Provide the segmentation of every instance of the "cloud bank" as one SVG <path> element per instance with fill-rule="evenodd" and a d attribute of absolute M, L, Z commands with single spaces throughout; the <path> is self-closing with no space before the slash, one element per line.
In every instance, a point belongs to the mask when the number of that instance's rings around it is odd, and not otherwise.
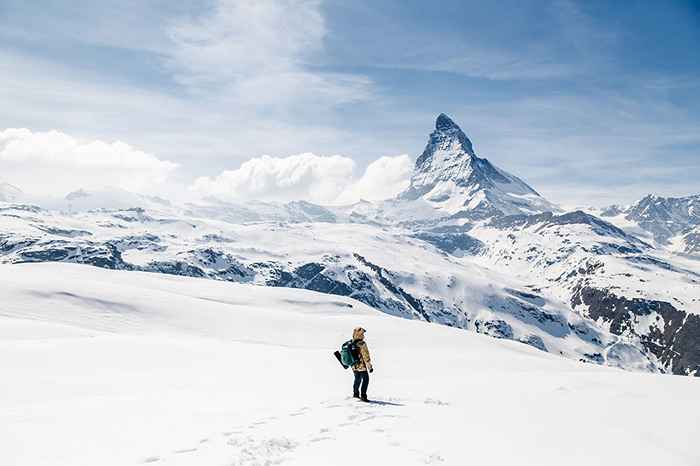
<path fill-rule="evenodd" d="M 328 156 L 321 156 L 310 153 L 305 153 L 282 158 L 278 157 L 264 156 L 251 159 L 242 164 L 239 169 L 226 171 L 215 177 L 201 177 L 195 180 L 192 189 L 199 194 L 229 201 L 258 200 L 276 201 L 305 200 L 322 204 L 352 203 L 361 199 L 372 200 L 380 200 L 392 197 L 408 186 L 412 163 L 407 155 L 392 157 L 382 157 L 368 165 L 363 174 L 357 178 L 354 174 L 356 164 L 352 159 L 338 155 Z"/>
<path fill-rule="evenodd" d="M 175 181 L 178 164 L 157 157 L 120 141 L 83 140 L 59 131 L 33 132 L 28 129 L 0 129 L 0 181 L 19 187 L 24 193 L 34 198 L 44 199 L 62 197 L 68 193 L 80 189 L 98 191 L 108 187 L 138 193 L 182 196 L 188 185 Z M 310 152 L 286 157 L 261 156 L 249 159 L 236 169 L 223 171 L 217 176 L 196 178 L 189 188 L 189 194 L 231 201 L 259 200 L 284 202 L 294 200 L 306 200 L 322 204 L 352 203 L 361 199 L 378 200 L 392 197 L 407 187 L 412 167 L 411 159 L 406 155 L 380 158 L 369 164 L 361 175 L 356 176 L 356 164 L 353 159 L 338 155 L 320 156 Z"/>
<path fill-rule="evenodd" d="M 20 187 L 24 192 L 37 196 L 45 196 L 49 197 L 61 195 L 80 188 L 95 189 L 111 186 L 131 191 L 150 193 L 155 191 L 164 184 L 178 164 L 172 162 L 161 160 L 151 154 L 140 151 L 123 142 L 106 142 L 98 140 L 82 140 L 58 131 L 34 132 L 27 129 L 10 129 L 0 130 L 0 178 L 4 181 Z"/>

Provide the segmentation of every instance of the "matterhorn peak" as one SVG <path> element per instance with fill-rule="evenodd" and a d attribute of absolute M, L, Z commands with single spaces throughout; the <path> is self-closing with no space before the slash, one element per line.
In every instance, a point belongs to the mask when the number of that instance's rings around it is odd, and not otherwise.
<path fill-rule="evenodd" d="M 417 159 L 409 187 L 399 195 L 399 199 L 410 200 L 424 199 L 435 208 L 443 210 L 453 215 L 467 211 L 473 217 L 535 213 L 554 210 L 554 206 L 550 204 L 520 179 L 494 166 L 486 159 L 477 156 L 469 139 L 458 125 L 446 114 L 440 113 L 435 122 L 435 129 L 430 135 L 424 151 Z"/>
<path fill-rule="evenodd" d="M 428 147 L 433 146 L 443 146 L 441 147 L 454 146 L 462 150 L 471 156 L 475 156 L 472 143 L 462 130 L 449 116 L 444 113 L 440 113 L 437 118 L 435 124 L 435 130 L 430 136 L 430 141 Z"/>
<path fill-rule="evenodd" d="M 447 131 L 453 129 L 461 130 L 457 124 L 447 115 L 444 113 L 440 113 L 437 118 L 435 127 L 437 131 Z"/>

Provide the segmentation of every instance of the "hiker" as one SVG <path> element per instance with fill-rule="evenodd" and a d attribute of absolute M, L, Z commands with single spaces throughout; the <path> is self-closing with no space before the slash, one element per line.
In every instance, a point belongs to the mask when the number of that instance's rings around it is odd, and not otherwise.
<path fill-rule="evenodd" d="M 370 354 L 364 338 L 366 330 L 360 327 L 353 329 L 352 340 L 358 352 L 358 361 L 352 367 L 354 375 L 353 394 L 353 398 L 359 398 L 363 401 L 368 401 L 367 394 L 367 390 L 369 382 L 369 373 L 373 373 L 373 369 L 370 358 Z"/>

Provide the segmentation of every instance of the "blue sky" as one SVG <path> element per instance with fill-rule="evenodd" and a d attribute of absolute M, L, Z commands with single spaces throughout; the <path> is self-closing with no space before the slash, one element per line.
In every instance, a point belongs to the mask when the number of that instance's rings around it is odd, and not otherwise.
<path fill-rule="evenodd" d="M 180 165 L 172 172 L 173 182 L 186 186 L 196 177 L 213 177 L 264 154 L 281 157 L 307 152 L 325 156 L 336 154 L 354 160 L 356 173 L 382 156 L 419 155 L 438 113 L 449 113 L 471 138 L 479 155 L 523 178 L 552 201 L 573 204 L 602 204 L 633 201 L 645 194 L 682 195 L 700 191 L 700 3 L 677 1 L 576 2 L 500 1 L 275 1 L 212 0 L 187 2 L 126 0 L 109 2 L 0 0 L 0 99 L 0 128 L 26 128 L 35 133 L 54 129 L 80 139 L 125 142 L 137 150 Z"/>

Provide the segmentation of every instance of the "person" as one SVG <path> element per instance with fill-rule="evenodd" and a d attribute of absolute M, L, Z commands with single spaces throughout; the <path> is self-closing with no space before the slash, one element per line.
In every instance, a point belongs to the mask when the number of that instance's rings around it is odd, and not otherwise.
<path fill-rule="evenodd" d="M 364 338 L 366 330 L 360 327 L 353 329 L 352 338 L 358 352 L 358 362 L 352 367 L 354 376 L 353 393 L 353 398 L 359 398 L 361 401 L 368 402 L 367 392 L 369 381 L 369 373 L 373 373 L 373 369 L 371 361 L 369 350 Z"/>

